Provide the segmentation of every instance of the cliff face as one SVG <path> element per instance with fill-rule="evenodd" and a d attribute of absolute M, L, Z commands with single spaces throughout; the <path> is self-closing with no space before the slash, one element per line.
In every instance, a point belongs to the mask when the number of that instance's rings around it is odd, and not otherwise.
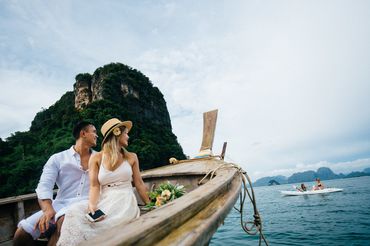
<path fill-rule="evenodd" d="M 134 125 L 130 133 L 130 144 L 129 149 L 137 153 L 144 169 L 155 167 L 159 165 L 168 163 L 168 158 L 175 155 L 181 159 L 185 157 L 175 135 L 172 132 L 172 128 L 170 119 L 165 100 L 162 93 L 151 82 L 146 76 L 139 71 L 123 64 L 119 63 L 113 63 L 97 68 L 92 75 L 86 73 L 77 75 L 74 87 L 75 100 L 74 107 L 84 118 L 91 119 L 97 126 L 97 130 L 108 119 L 114 117 L 124 120 L 132 120 Z"/>
<path fill-rule="evenodd" d="M 80 111 L 84 110 L 89 105 L 95 102 L 103 100 L 107 100 L 131 107 L 131 109 L 142 114 L 138 118 L 154 121 L 154 122 L 164 124 L 171 129 L 171 125 L 169 116 L 165 101 L 162 94 L 158 89 L 159 88 L 153 86 L 149 79 L 140 72 L 123 64 L 117 63 L 112 63 L 102 67 L 98 68 L 93 75 L 85 74 L 80 74 L 76 76 L 76 83 L 74 84 L 75 102 L 75 108 Z"/>
<path fill-rule="evenodd" d="M 92 102 L 92 92 L 90 84 L 88 81 L 79 80 L 74 84 L 75 102 L 75 107 L 77 110 L 81 110 L 85 108 L 86 106 Z"/>

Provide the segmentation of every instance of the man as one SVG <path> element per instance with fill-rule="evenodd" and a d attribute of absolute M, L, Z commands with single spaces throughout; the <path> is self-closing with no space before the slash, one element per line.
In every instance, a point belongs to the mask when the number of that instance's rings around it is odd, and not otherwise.
<path fill-rule="evenodd" d="M 73 128 L 73 135 L 76 140 L 75 145 L 64 151 L 52 155 L 44 166 L 36 191 L 40 206 L 42 210 L 25 219 L 21 220 L 15 233 L 13 240 L 14 245 L 31 245 L 35 244 L 35 240 L 42 234 L 48 234 L 53 233 L 47 245 L 55 245 L 58 239 L 66 208 L 73 203 L 84 199 L 88 199 L 89 187 L 88 165 L 89 159 L 93 152 L 91 148 L 96 146 L 97 134 L 95 126 L 89 122 L 85 121 L 81 121 Z M 53 200 L 53 188 L 56 183 L 59 189 L 55 200 Z M 56 233 L 52 232 L 53 227 L 56 228 Z"/>

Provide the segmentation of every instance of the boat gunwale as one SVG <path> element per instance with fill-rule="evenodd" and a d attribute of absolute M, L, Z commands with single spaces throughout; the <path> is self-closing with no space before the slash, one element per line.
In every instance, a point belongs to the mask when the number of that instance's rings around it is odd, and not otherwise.
<path fill-rule="evenodd" d="M 156 178 L 165 177 L 170 177 L 187 176 L 201 176 L 206 174 L 203 172 L 177 172 L 179 173 L 157 174 L 152 174 L 142 175 L 142 179 L 144 180 L 144 183 L 146 179 Z"/>
<path fill-rule="evenodd" d="M 16 203 L 18 202 L 32 200 L 37 199 L 37 193 L 29 193 L 31 194 L 27 194 L 21 195 L 8 197 L 2 198 L 0 200 L 0 205 L 3 205 L 7 204 Z M 57 193 L 58 189 L 54 189 L 53 192 L 54 197 Z"/>

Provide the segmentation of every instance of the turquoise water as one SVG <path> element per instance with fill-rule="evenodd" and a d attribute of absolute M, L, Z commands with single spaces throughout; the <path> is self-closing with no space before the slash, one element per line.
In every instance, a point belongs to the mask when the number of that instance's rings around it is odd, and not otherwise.
<path fill-rule="evenodd" d="M 282 190 L 293 190 L 292 184 L 286 185 L 258 187 L 254 188 L 258 208 L 262 217 L 264 234 L 270 245 L 370 245 L 370 177 L 361 177 L 357 178 L 322 181 L 328 187 L 344 188 L 343 192 L 301 196 L 282 196 L 279 191 Z M 240 225 L 240 218 L 239 214 L 236 210 L 232 209 L 222 226 L 218 228 L 209 245 L 258 245 L 258 237 L 245 234 Z M 248 211 L 251 215 L 251 206 L 248 202 Z M 314 182 L 305 184 L 311 186 Z"/>

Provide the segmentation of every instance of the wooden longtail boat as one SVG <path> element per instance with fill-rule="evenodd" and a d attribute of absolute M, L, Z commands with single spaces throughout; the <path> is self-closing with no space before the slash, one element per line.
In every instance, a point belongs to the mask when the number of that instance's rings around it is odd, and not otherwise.
<path fill-rule="evenodd" d="M 122 224 L 108 230 L 92 240 L 83 243 L 82 245 L 204 245 L 208 244 L 213 234 L 222 223 L 227 215 L 234 205 L 240 193 L 242 182 L 240 171 L 223 160 L 226 145 L 224 145 L 223 152 L 220 156 L 213 156 L 212 151 L 217 115 L 217 110 L 204 113 L 203 138 L 199 156 L 193 159 L 180 161 L 174 160 L 174 164 L 153 169 L 142 172 L 143 180 L 149 189 L 168 181 L 174 184 L 179 184 L 186 187 L 186 193 L 181 197 L 149 212 L 144 212 L 139 218 L 128 224 Z M 16 197 L 12 199 L 17 205 L 13 208 L 13 223 L 9 223 L 3 228 L 5 216 L 0 217 L 0 223 L 2 228 L 0 232 L 1 238 L 0 244 L 6 242 L 15 230 L 16 222 L 31 213 L 25 210 L 26 199 L 20 199 Z M 10 203 L 8 198 L 0 200 L 1 210 Z M 34 194 L 32 200 L 37 200 Z M 208 174 L 212 173 L 213 178 Z M 14 227 L 9 230 L 9 226 Z"/>

